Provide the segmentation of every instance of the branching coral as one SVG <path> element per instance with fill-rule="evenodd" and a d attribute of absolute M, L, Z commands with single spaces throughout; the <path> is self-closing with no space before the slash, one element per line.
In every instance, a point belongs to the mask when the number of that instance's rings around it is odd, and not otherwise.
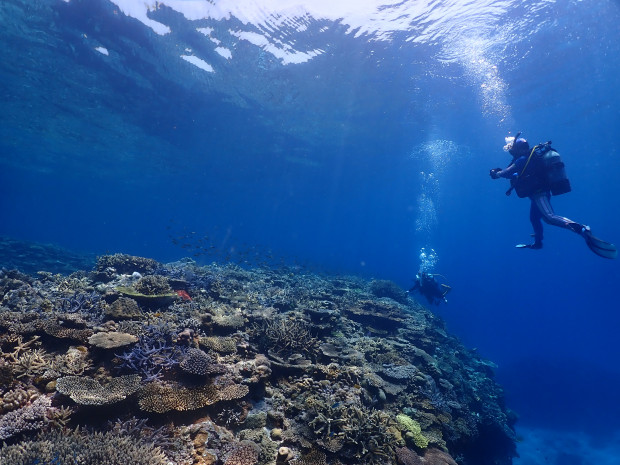
<path fill-rule="evenodd" d="M 5 440 L 13 436 L 26 431 L 34 431 L 39 430 L 46 426 L 50 421 L 48 417 L 49 410 L 53 409 L 50 398 L 44 396 L 40 396 L 33 402 L 18 409 L 7 413 L 0 418 L 0 440 Z M 3 462 L 1 459 L 0 463 L 16 463 L 9 461 Z"/>
<path fill-rule="evenodd" d="M 5 360 L 11 364 L 11 371 L 16 378 L 30 378 L 42 374 L 49 366 L 51 358 L 43 349 L 37 348 L 40 345 L 39 336 L 35 336 L 24 343 L 21 336 L 17 336 L 15 346 L 11 352 L 0 354 Z"/>
<path fill-rule="evenodd" d="M 310 402 L 305 402 L 309 407 L 307 415 L 311 420 L 307 423 L 312 429 L 317 444 L 331 452 L 337 452 L 343 456 L 369 463 L 380 463 L 393 454 L 393 449 L 396 443 L 396 438 L 389 429 L 390 419 L 388 415 L 382 411 L 367 408 L 358 403 L 331 402 L 314 399 Z"/>
<path fill-rule="evenodd" d="M 55 432 L 43 435 L 39 439 L 31 441 L 24 441 L 20 444 L 12 446 L 6 446 L 0 449 L 0 463 L 13 465 L 50 464 L 73 464 L 77 463 L 92 465 L 168 465 L 168 460 L 160 449 L 152 444 L 139 441 L 132 437 L 124 437 L 111 433 L 89 433 L 82 431 L 76 431 L 70 434 Z"/>
<path fill-rule="evenodd" d="M 147 325 L 144 333 L 139 339 L 138 343 L 129 351 L 117 356 L 121 363 L 119 368 L 123 369 L 127 369 L 138 372 L 146 381 L 151 381 L 163 378 L 164 373 L 178 365 L 183 358 L 186 348 L 179 346 L 173 344 L 174 331 L 165 324 Z"/>
<path fill-rule="evenodd" d="M 255 331 L 260 333 L 263 345 L 268 349 L 272 350 L 277 353 L 284 356 L 296 353 L 312 354 L 316 352 L 318 345 L 317 339 L 311 334 L 309 326 L 305 321 L 292 319 L 280 318 L 273 321 L 266 322 L 261 329 L 255 328 Z"/>
<path fill-rule="evenodd" d="M 163 276 L 148 275 L 141 278 L 137 281 L 134 285 L 135 290 L 140 293 L 146 295 L 152 295 L 152 296 L 168 294 L 172 292 L 172 288 L 171 288 L 167 278 Z"/>
<path fill-rule="evenodd" d="M 88 352 L 86 348 L 82 346 L 76 347 L 71 346 L 66 353 L 61 355 L 56 355 L 50 364 L 50 370 L 46 371 L 43 376 L 46 378 L 48 373 L 56 373 L 64 375 L 81 375 L 92 366 L 92 361 L 88 356 Z M 49 376 L 53 378 L 54 376 Z"/>

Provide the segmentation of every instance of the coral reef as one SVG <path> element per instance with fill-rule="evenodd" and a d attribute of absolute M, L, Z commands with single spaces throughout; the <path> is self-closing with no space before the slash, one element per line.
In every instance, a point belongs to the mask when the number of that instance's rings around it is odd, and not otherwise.
<path fill-rule="evenodd" d="M 45 396 L 39 396 L 32 402 L 16 410 L 4 414 L 0 419 L 0 440 L 4 440 L 27 431 L 37 431 L 43 428 L 50 423 L 50 410 L 52 410 L 50 398 Z M 12 462 L 3 462 L 6 463 L 14 463 Z"/>
<path fill-rule="evenodd" d="M 149 259 L 120 254 L 100 257 L 94 269 L 65 276 L 44 272 L 31 276 L 15 271 L 0 271 L 0 439 L 8 442 L 0 448 L 0 464 L 71 463 L 73 450 L 84 463 L 194 465 L 455 465 L 510 465 L 515 452 L 514 415 L 504 406 L 502 389 L 493 379 L 493 366 L 448 334 L 439 318 L 409 298 L 393 282 L 378 280 L 369 283 L 356 277 L 320 276 L 298 269 L 245 269 L 232 265 L 197 266 L 191 259 L 164 265 Z M 183 290 L 188 298 L 179 297 L 175 290 Z"/>
<path fill-rule="evenodd" d="M 131 437 L 127 437 L 112 433 L 89 433 L 82 431 L 76 431 L 69 434 L 62 432 L 53 432 L 42 436 L 38 439 L 25 441 L 18 445 L 8 446 L 0 449 L 0 463 L 15 465 L 48 464 L 68 465 L 73 464 L 104 465 L 168 465 L 168 460 L 159 448 L 150 443 L 140 442 Z"/>
<path fill-rule="evenodd" d="M 128 319 L 140 319 L 144 317 L 143 313 L 140 309 L 138 303 L 133 299 L 126 297 L 119 297 L 106 309 L 105 314 L 109 319 L 123 320 Z"/>
<path fill-rule="evenodd" d="M 215 362 L 211 356 L 199 349 L 193 348 L 189 348 L 179 365 L 182 370 L 188 373 L 200 376 L 207 376 L 215 374 L 225 373 L 227 370 L 225 366 Z"/>
<path fill-rule="evenodd" d="M 115 403 L 125 399 L 128 396 L 134 393 L 139 389 L 141 378 L 137 375 L 128 375 L 112 379 L 103 385 L 96 380 L 88 377 L 70 376 L 58 378 L 56 382 L 56 391 L 60 393 L 68 396 L 75 402 L 82 405 L 105 405 Z"/>
<path fill-rule="evenodd" d="M 407 303 L 407 293 L 397 285 L 393 282 L 388 280 L 374 280 L 370 282 L 369 287 L 370 292 L 377 298 L 382 298 L 386 297 L 396 301 L 397 302 L 406 305 Z"/>
<path fill-rule="evenodd" d="M 110 349 L 122 347 L 132 344 L 138 341 L 138 337 L 131 334 L 118 332 L 98 332 L 88 338 L 88 343 L 93 346 L 104 349 Z"/>
<path fill-rule="evenodd" d="M 185 387 L 175 384 L 166 385 L 156 382 L 148 384 L 142 388 L 139 394 L 139 404 L 141 409 L 148 412 L 163 413 L 173 410 L 181 411 L 194 410 L 213 404 L 219 401 L 239 399 L 245 396 L 248 392 L 248 387 L 245 385 L 231 385 L 220 388 L 213 385 L 209 385 L 198 387 Z"/>
<path fill-rule="evenodd" d="M 130 274 L 135 272 L 140 273 L 152 273 L 158 269 L 161 265 L 156 261 L 152 259 L 142 257 L 138 257 L 125 254 L 115 254 L 113 255 L 105 255 L 98 258 L 95 268 L 96 272 L 102 272 L 110 268 L 114 269 L 114 273 L 123 274 Z"/>

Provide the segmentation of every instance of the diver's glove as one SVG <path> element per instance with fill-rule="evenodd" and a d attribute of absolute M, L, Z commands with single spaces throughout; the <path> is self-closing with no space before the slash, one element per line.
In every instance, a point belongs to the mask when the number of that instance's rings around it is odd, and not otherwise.
<path fill-rule="evenodd" d="M 502 171 L 502 169 L 500 168 L 493 168 L 495 169 L 491 169 L 489 174 L 492 179 L 499 179 L 500 177 L 498 173 Z"/>

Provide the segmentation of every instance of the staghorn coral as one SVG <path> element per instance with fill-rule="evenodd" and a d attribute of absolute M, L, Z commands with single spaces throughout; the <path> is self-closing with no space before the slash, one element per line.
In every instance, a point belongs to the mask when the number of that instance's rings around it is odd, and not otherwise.
<path fill-rule="evenodd" d="M 137 391 L 140 385 L 141 379 L 139 375 L 128 375 L 114 378 L 104 385 L 91 378 L 75 376 L 69 376 L 57 379 L 56 388 L 57 392 L 68 396 L 77 403 L 83 405 L 105 405 L 118 402 Z"/>
<path fill-rule="evenodd" d="M 345 402 L 333 402 L 331 395 L 327 399 L 311 396 L 306 399 L 305 404 L 306 410 L 304 417 L 310 429 L 306 434 L 307 439 L 326 450 L 354 460 L 370 463 L 380 461 L 391 456 L 396 439 L 389 427 L 390 419 L 386 413 L 380 410 L 371 409 L 362 405 L 359 400 L 352 398 Z M 325 394 L 332 394 L 326 390 Z"/>
<path fill-rule="evenodd" d="M 198 409 L 215 403 L 219 401 L 239 399 L 243 397 L 249 392 L 249 388 L 245 385 L 230 385 L 222 388 L 211 385 L 191 388 L 180 385 L 176 383 L 164 384 L 154 382 L 148 384 L 141 389 L 139 393 L 139 405 L 141 409 L 148 412 L 163 413 L 173 410 L 182 411 Z"/>
<path fill-rule="evenodd" d="M 133 346 L 131 350 L 117 356 L 120 361 L 119 369 L 127 369 L 138 372 L 146 381 L 151 381 L 163 378 L 164 374 L 177 366 L 184 355 L 185 347 L 174 345 L 173 341 L 174 333 L 170 326 L 163 323 L 145 326 L 143 334 L 140 337 L 138 342 Z"/>
<path fill-rule="evenodd" d="M 273 321 L 266 322 L 260 330 L 254 330 L 260 334 L 262 344 L 266 349 L 271 350 L 280 355 L 287 356 L 296 353 L 313 354 L 317 351 L 318 343 L 317 339 L 313 337 L 310 331 L 309 326 L 306 322 L 299 320 L 283 318 L 279 318 Z"/>
<path fill-rule="evenodd" d="M 50 361 L 49 366 L 40 377 L 39 381 L 55 379 L 63 375 L 81 375 L 92 368 L 92 360 L 89 356 L 88 349 L 83 346 L 74 347 L 70 346 L 66 353 L 54 355 L 52 360 Z"/>
<path fill-rule="evenodd" d="M 111 433 L 90 433 L 83 431 L 77 430 L 69 434 L 57 431 L 42 435 L 36 440 L 25 441 L 16 445 L 3 447 L 0 451 L 0 463 L 15 465 L 49 464 L 60 465 L 73 465 L 77 464 L 92 465 L 168 465 L 169 461 L 160 449 L 151 443 L 140 441 L 132 437 L 126 437 Z"/>
<path fill-rule="evenodd" d="M 49 366 L 50 362 L 50 356 L 42 349 L 33 349 L 33 350 L 22 353 L 16 356 L 13 365 L 13 369 L 16 374 L 16 378 L 31 378 L 44 373 Z"/>
<path fill-rule="evenodd" d="M 101 296 L 96 291 L 84 292 L 75 291 L 69 296 L 60 298 L 60 303 L 58 311 L 66 313 L 85 313 L 99 314 L 100 308 Z"/>

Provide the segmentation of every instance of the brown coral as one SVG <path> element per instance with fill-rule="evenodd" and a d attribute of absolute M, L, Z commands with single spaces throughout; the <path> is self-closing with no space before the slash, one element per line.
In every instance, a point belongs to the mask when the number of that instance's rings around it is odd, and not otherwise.
<path fill-rule="evenodd" d="M 406 447 L 396 448 L 396 454 L 397 460 L 400 465 L 458 465 L 456 461 L 447 453 L 435 448 L 429 448 L 425 450 L 423 458 L 412 450 Z"/>
<path fill-rule="evenodd" d="M 138 341 L 137 337 L 131 334 L 119 332 L 98 332 L 89 337 L 88 342 L 92 345 L 104 349 L 114 349 L 132 344 Z"/>
<path fill-rule="evenodd" d="M 0 463 L 21 465 L 21 464 L 44 463 L 72 464 L 76 463 L 92 465 L 165 465 L 171 463 L 159 448 L 149 443 L 144 443 L 130 436 L 122 436 L 111 433 L 91 433 L 77 430 L 69 434 L 61 431 L 46 434 L 35 440 L 27 441 L 0 449 Z"/>
<path fill-rule="evenodd" d="M 119 320 L 140 319 L 143 315 L 137 302 L 133 299 L 126 297 L 120 297 L 111 304 L 105 311 L 106 316 L 110 318 Z"/>
<path fill-rule="evenodd" d="M 288 462 L 292 465 L 326 465 L 326 455 L 322 452 L 318 450 L 312 450 L 312 451 L 298 459 Z"/>
<path fill-rule="evenodd" d="M 31 386 L 27 387 L 18 387 L 5 393 L 5 394 L 0 397 L 0 414 L 15 410 L 34 401 L 40 394 L 34 387 Z"/>
<path fill-rule="evenodd" d="M 187 351 L 186 355 L 179 365 L 182 370 L 188 373 L 201 376 L 207 376 L 213 374 L 222 373 L 226 372 L 226 367 L 215 362 L 212 357 L 199 349 L 191 348 Z"/>
<path fill-rule="evenodd" d="M 140 278 L 134 285 L 135 290 L 139 293 L 152 296 L 169 294 L 173 291 L 169 283 L 167 278 L 163 276 L 157 276 L 150 275 Z"/>
<path fill-rule="evenodd" d="M 104 271 L 108 268 L 114 268 L 116 272 L 121 273 L 130 274 L 134 272 L 147 273 L 155 271 L 160 265 L 157 261 L 147 258 L 128 255 L 118 253 L 120 254 L 109 255 L 105 255 L 98 258 L 96 266 L 96 271 Z"/>
<path fill-rule="evenodd" d="M 203 386 L 194 388 L 184 387 L 176 383 L 164 384 L 155 382 L 148 384 L 141 389 L 139 395 L 139 404 L 141 409 L 148 412 L 163 413 L 173 410 L 181 411 L 194 410 L 210 405 L 222 400 L 232 400 L 240 398 L 246 395 L 249 391 L 248 387 L 244 385 L 232 385 L 221 388 L 211 385 Z"/>
<path fill-rule="evenodd" d="M 258 460 L 259 452 L 259 448 L 255 443 L 248 441 L 243 441 L 230 455 L 226 461 L 224 465 L 254 465 Z"/>
<path fill-rule="evenodd" d="M 230 353 L 235 353 L 237 349 L 235 339 L 228 337 L 201 337 L 199 341 L 200 345 L 217 352 L 225 354 Z"/>
<path fill-rule="evenodd" d="M 128 375 L 114 378 L 104 385 L 91 378 L 75 376 L 69 376 L 57 379 L 56 388 L 57 392 L 68 396 L 77 403 L 83 405 L 104 405 L 118 402 L 137 391 L 140 385 L 141 379 L 139 375 Z"/>

